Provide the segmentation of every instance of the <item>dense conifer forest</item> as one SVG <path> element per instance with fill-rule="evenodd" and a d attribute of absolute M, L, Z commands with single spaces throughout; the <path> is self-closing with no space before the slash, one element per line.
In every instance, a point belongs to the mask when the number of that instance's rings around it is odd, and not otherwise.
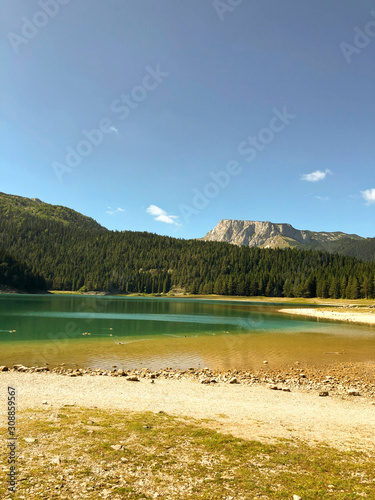
<path fill-rule="evenodd" d="M 32 272 L 23 265 L 18 263 L 11 257 L 3 252 L 0 247 L 0 290 L 8 291 L 8 289 L 13 290 L 26 291 L 30 292 L 37 291 L 44 291 L 46 288 L 46 282 L 41 276 L 33 274 Z"/>
<path fill-rule="evenodd" d="M 105 290 L 124 293 L 167 293 L 174 290 L 181 290 L 194 294 L 212 294 L 280 297 L 367 298 L 375 298 L 375 262 L 364 262 L 352 257 L 318 251 L 290 249 L 265 249 L 240 247 L 224 243 L 177 239 L 144 232 L 115 232 L 106 230 L 94 221 L 69 209 L 42 204 L 38 200 L 20 203 L 19 198 L 0 194 L 0 284 L 29 291 L 47 289 L 71 291 L 94 291 Z"/>

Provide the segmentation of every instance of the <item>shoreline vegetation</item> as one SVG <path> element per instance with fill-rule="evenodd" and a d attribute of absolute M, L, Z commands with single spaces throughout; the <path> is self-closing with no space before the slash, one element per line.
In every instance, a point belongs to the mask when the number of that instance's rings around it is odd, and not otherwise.
<path fill-rule="evenodd" d="M 323 305 L 357 305 L 362 306 L 371 305 L 375 305 L 375 299 L 336 299 L 313 297 L 315 298 L 295 297 L 278 297 L 256 296 L 223 295 L 213 294 L 200 294 L 178 293 L 130 293 L 126 294 L 120 293 L 114 293 L 106 291 L 91 291 L 87 292 L 73 291 L 48 290 L 45 294 L 68 295 L 88 295 L 130 297 L 145 297 L 154 298 L 152 297 L 173 298 L 202 299 L 212 300 L 235 301 L 281 303 Z"/>

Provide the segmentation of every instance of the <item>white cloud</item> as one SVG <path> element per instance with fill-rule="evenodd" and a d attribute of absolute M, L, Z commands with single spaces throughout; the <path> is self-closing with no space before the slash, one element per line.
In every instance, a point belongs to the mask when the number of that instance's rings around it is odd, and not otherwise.
<path fill-rule="evenodd" d="M 304 181 L 313 182 L 317 182 L 325 179 L 327 175 L 328 174 L 332 174 L 332 173 L 328 168 L 325 172 L 318 170 L 315 171 L 309 174 L 303 174 L 302 176 L 302 180 Z"/>
<path fill-rule="evenodd" d="M 125 212 L 125 210 L 119 207 L 116 209 L 111 208 L 113 207 L 108 207 L 108 211 L 107 209 L 106 214 L 111 215 L 116 215 L 114 214 Z"/>
<path fill-rule="evenodd" d="M 179 216 L 170 215 L 165 211 L 159 207 L 155 205 L 150 205 L 146 210 L 147 213 L 154 217 L 154 220 L 165 223 L 178 225 L 177 221 L 178 217 Z"/>
<path fill-rule="evenodd" d="M 109 127 L 109 130 L 114 133 L 118 134 L 119 132 L 119 130 L 113 125 Z"/>
<path fill-rule="evenodd" d="M 329 197 L 325 196 L 327 197 L 323 197 L 318 195 L 314 197 L 321 201 L 328 201 L 329 199 Z"/>
<path fill-rule="evenodd" d="M 373 189 L 368 189 L 364 191 L 361 192 L 362 196 L 366 202 L 367 205 L 369 205 L 373 203 L 375 203 L 375 188 L 371 188 Z"/>

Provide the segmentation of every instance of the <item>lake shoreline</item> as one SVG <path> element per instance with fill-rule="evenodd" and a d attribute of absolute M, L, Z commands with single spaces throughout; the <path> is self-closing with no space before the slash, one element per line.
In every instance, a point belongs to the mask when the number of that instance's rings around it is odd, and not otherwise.
<path fill-rule="evenodd" d="M 340 321 L 356 323 L 361 323 L 369 325 L 375 325 L 375 312 L 368 308 L 364 310 L 354 310 L 351 308 L 345 308 L 342 306 L 341 310 L 305 308 L 293 308 L 281 309 L 277 312 L 293 316 L 296 315 L 300 316 L 317 318 L 318 319 Z"/>
<path fill-rule="evenodd" d="M 251 302 L 269 303 L 279 304 L 277 303 L 294 304 L 306 304 L 337 307 L 346 306 L 368 306 L 375 305 L 375 299 L 328 299 L 316 297 L 312 298 L 298 297 L 277 297 L 255 296 L 240 296 L 218 295 L 178 294 L 157 294 L 135 293 L 128 294 L 114 293 L 106 291 L 75 292 L 71 291 L 63 291 L 49 290 L 44 294 L 49 295 L 66 295 L 99 296 L 104 296 L 130 298 L 143 298 L 183 299 L 196 299 L 203 300 Z"/>
<path fill-rule="evenodd" d="M 297 391 L 316 393 L 327 392 L 329 396 L 350 397 L 359 395 L 375 400 L 375 361 L 361 362 L 336 362 L 328 364 L 315 365 L 297 362 L 283 367 L 271 368 L 265 360 L 263 368 L 255 370 L 237 369 L 224 370 L 205 368 L 190 368 L 186 370 L 168 368 L 156 370 L 145 368 L 126 370 L 114 367 L 110 370 L 84 368 L 62 365 L 53 368 L 46 365 L 42 366 L 28 367 L 18 364 L 8 367 L 0 367 L 0 373 L 45 374 L 53 374 L 63 378 L 92 377 L 110 377 L 123 378 L 133 382 L 144 380 L 154 383 L 160 380 L 188 380 L 208 386 L 223 385 L 240 385 L 261 386 L 286 392 Z"/>
<path fill-rule="evenodd" d="M 4 295 L 8 294 L 15 295 L 43 295 L 50 296 L 54 295 L 71 296 L 81 296 L 85 297 L 94 296 L 102 297 L 139 298 L 185 299 L 208 300 L 231 302 L 235 301 L 242 302 L 255 302 L 271 304 L 281 304 L 302 305 L 340 307 L 358 307 L 365 308 L 371 306 L 375 307 L 375 299 L 333 299 L 314 297 L 315 298 L 295 297 L 277 297 L 255 296 L 239 296 L 217 295 L 170 294 L 155 294 L 137 293 L 125 294 L 106 291 L 90 291 L 86 292 L 70 291 L 51 290 L 31 292 L 13 289 L 0 288 L 0 295 Z"/>
<path fill-rule="evenodd" d="M 374 435 L 372 430 L 375 425 L 374 402 L 374 367 L 348 365 L 327 371 L 321 369 L 290 367 L 289 371 L 260 372 L 253 374 L 232 370 L 218 375 L 212 370 L 163 370 L 158 373 L 142 370 L 120 375 L 110 372 L 83 373 L 78 375 L 79 370 L 65 370 L 65 374 L 55 372 L 25 373 L 15 370 L 0 373 L 0 389 L 4 392 L 9 384 L 17 388 L 17 410 L 49 410 L 55 412 L 64 407 L 93 408 L 100 410 L 162 413 L 196 419 L 204 419 L 206 426 L 247 439 L 271 442 L 281 438 L 302 440 L 311 443 L 327 443 L 341 449 L 374 450 Z M 0 413 L 6 412 L 3 406 Z"/>

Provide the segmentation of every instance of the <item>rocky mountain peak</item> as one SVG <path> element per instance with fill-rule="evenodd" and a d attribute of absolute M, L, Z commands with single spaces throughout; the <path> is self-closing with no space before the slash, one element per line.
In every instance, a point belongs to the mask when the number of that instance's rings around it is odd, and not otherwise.
<path fill-rule="evenodd" d="M 283 247 L 298 247 L 305 248 L 324 249 L 329 242 L 337 241 L 343 238 L 363 239 L 356 235 L 350 235 L 340 232 L 317 232 L 295 229 L 291 224 L 285 223 L 273 223 L 269 221 L 252 221 L 223 219 L 202 239 L 208 241 L 219 241 L 252 247 L 274 248 Z"/>

